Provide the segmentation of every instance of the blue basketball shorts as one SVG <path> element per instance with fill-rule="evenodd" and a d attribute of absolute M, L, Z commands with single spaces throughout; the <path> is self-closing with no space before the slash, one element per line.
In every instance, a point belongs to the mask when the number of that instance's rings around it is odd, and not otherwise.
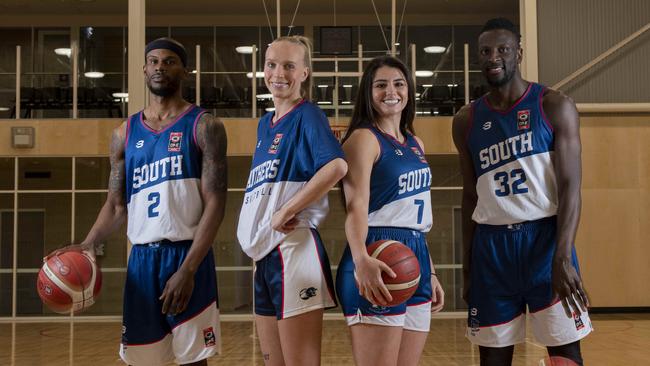
<path fill-rule="evenodd" d="M 431 312 L 432 290 L 430 279 L 431 274 L 430 257 L 425 237 L 425 233 L 409 229 L 386 227 L 369 227 L 366 242 L 366 246 L 379 240 L 395 240 L 404 244 L 414 252 L 419 261 L 421 276 L 421 280 L 415 293 L 407 302 L 396 306 L 388 307 L 374 305 L 360 295 L 354 276 L 354 264 L 349 246 L 345 250 L 338 268 L 336 282 L 337 293 L 343 308 L 343 312 L 349 326 L 360 323 L 384 326 L 398 326 L 408 330 L 428 332 L 430 328 Z"/>
<path fill-rule="evenodd" d="M 255 314 L 265 316 L 274 316 L 279 320 L 284 319 L 319 309 L 336 307 L 336 303 L 330 266 L 328 257 L 318 232 L 314 229 L 306 228 L 297 228 L 287 236 L 279 245 L 263 258 L 255 263 L 254 285 L 255 303 Z"/>
<path fill-rule="evenodd" d="M 503 347 L 524 342 L 526 334 L 526 307 L 533 334 L 538 341 L 546 346 L 559 346 L 580 340 L 593 330 L 588 314 L 567 316 L 559 299 L 554 298 L 551 281 L 552 262 L 556 246 L 556 216 L 510 225 L 476 225 L 472 246 L 467 336 L 473 344 L 490 347 Z M 573 248 L 573 266 L 579 271 L 577 256 Z"/>
<path fill-rule="evenodd" d="M 194 275 L 194 288 L 186 310 L 176 315 L 162 314 L 162 303 L 159 299 L 168 280 L 182 264 L 191 246 L 192 241 L 183 241 L 177 242 L 164 241 L 156 243 L 133 245 L 128 262 L 124 299 L 122 338 L 120 349 L 120 355 L 123 361 L 131 365 L 161 365 L 173 362 L 181 364 L 193 363 L 210 357 L 220 352 L 221 342 L 215 265 L 212 249 L 208 252 Z"/>

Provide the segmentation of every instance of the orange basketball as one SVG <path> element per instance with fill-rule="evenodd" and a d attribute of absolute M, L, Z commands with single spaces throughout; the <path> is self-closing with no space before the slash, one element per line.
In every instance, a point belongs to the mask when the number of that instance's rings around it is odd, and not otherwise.
<path fill-rule="evenodd" d="M 68 314 L 72 311 L 76 313 L 81 312 L 93 304 L 100 291 L 102 279 L 101 272 L 95 261 L 86 252 L 68 251 L 51 256 L 44 264 L 38 274 L 37 283 L 37 291 L 44 304 L 52 311 L 63 314 Z"/>
<path fill-rule="evenodd" d="M 412 250 L 405 245 L 397 241 L 391 240 L 380 240 L 367 246 L 367 250 L 369 255 L 382 261 L 388 265 L 396 274 L 395 278 L 390 277 L 386 272 L 382 272 L 382 278 L 393 299 L 387 306 L 393 306 L 401 304 L 409 300 L 418 287 L 420 279 L 420 268 L 418 260 Z"/>

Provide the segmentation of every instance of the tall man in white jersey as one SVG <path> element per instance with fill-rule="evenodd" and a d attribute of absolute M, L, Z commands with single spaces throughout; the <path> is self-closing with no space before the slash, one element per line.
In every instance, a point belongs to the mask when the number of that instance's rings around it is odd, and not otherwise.
<path fill-rule="evenodd" d="M 512 23 L 505 19 L 492 19 L 486 23 L 479 37 L 479 63 L 490 87 L 488 93 L 460 110 L 453 121 L 453 137 L 460 156 L 463 185 L 462 222 L 463 227 L 465 298 L 469 305 L 467 337 L 480 348 L 481 366 L 511 365 L 514 344 L 524 342 L 526 319 L 528 315 L 535 338 L 547 347 L 551 359 L 562 358 L 568 364 L 583 365 L 579 341 L 593 330 L 587 313 L 588 301 L 580 278 L 574 242 L 580 214 L 581 161 L 578 113 L 572 100 L 561 93 L 521 78 L 519 67 L 522 57 L 519 34 Z"/>
<path fill-rule="evenodd" d="M 224 214 L 226 194 L 226 134 L 222 123 L 215 117 L 181 98 L 181 82 L 188 76 L 185 47 L 172 39 L 161 37 L 146 46 L 144 73 L 150 95 L 148 107 L 132 116 L 113 132 L 110 150 L 111 167 L 108 197 L 87 237 L 78 248 L 94 253 L 97 243 L 102 242 L 128 218 L 127 234 L 133 245 L 129 260 L 125 288 L 122 339 L 119 356 L 130 365 L 160 365 L 172 362 L 188 365 L 207 365 L 207 358 L 219 352 L 220 336 L 215 267 L 211 247 Z"/>

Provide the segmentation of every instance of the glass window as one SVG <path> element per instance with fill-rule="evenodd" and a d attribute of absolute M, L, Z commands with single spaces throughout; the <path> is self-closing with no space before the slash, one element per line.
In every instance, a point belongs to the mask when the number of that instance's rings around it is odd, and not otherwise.
<path fill-rule="evenodd" d="M 0 157 L 0 172 L 3 172 L 3 174 L 0 174 L 0 190 L 12 190 L 14 187 L 15 158 L 9 157 Z"/>
<path fill-rule="evenodd" d="M 18 188 L 22 190 L 33 190 L 37 189 L 44 190 L 53 190 L 72 189 L 71 178 L 71 158 L 43 158 L 37 157 L 33 158 L 19 158 L 19 182 Z"/>
<path fill-rule="evenodd" d="M 12 286 L 13 248 L 13 224 L 14 220 L 13 201 L 13 194 L 0 194 L 0 316 L 11 316 Z"/>
<path fill-rule="evenodd" d="M 75 193 L 75 241 L 79 242 L 83 241 L 90 230 L 106 200 L 107 193 Z M 108 237 L 102 244 L 102 248 L 98 251 L 97 256 L 100 266 L 108 268 L 125 268 L 127 255 L 126 221 L 122 226 Z"/>
<path fill-rule="evenodd" d="M 75 186 L 77 190 L 92 189 L 107 189 L 110 172 L 110 162 L 108 157 L 77 157 L 75 160 L 75 170 L 76 174 L 75 181 Z"/>

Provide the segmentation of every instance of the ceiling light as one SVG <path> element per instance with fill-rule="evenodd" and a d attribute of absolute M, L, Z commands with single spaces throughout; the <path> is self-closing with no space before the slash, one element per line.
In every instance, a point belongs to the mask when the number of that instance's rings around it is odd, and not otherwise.
<path fill-rule="evenodd" d="M 429 115 L 432 113 L 429 111 L 416 111 L 416 114 L 419 115 Z"/>
<path fill-rule="evenodd" d="M 320 84 L 319 83 L 318 88 L 326 88 L 329 86 L 325 84 Z"/>
<path fill-rule="evenodd" d="M 264 111 L 271 112 L 275 111 L 275 108 L 273 107 L 269 107 L 264 109 L 266 110 Z"/>
<path fill-rule="evenodd" d="M 235 48 L 236 52 L 240 53 L 241 54 L 252 54 L 253 50 L 253 47 L 251 46 L 239 46 Z"/>
<path fill-rule="evenodd" d="M 432 84 L 423 84 L 422 87 L 427 88 L 429 88 L 433 86 Z"/>
<path fill-rule="evenodd" d="M 322 105 L 329 105 L 333 103 L 330 101 L 318 101 L 317 104 Z"/>
<path fill-rule="evenodd" d="M 71 48 L 56 48 L 54 51 L 56 55 L 71 57 Z"/>
<path fill-rule="evenodd" d="M 345 88 L 351 88 L 354 86 L 350 84 L 346 84 L 342 86 Z"/>
<path fill-rule="evenodd" d="M 447 87 L 451 87 L 449 88 L 453 87 L 457 87 L 459 85 L 457 84 L 447 84 Z"/>
<path fill-rule="evenodd" d="M 433 76 L 433 71 L 427 70 L 417 70 L 415 73 L 416 77 L 429 77 Z"/>
<path fill-rule="evenodd" d="M 9 111 L 10 109 L 11 108 L 5 107 L 0 107 L 0 111 Z"/>
<path fill-rule="evenodd" d="M 341 104 L 346 105 L 352 104 L 351 103 L 351 101 L 342 101 Z"/>
<path fill-rule="evenodd" d="M 102 78 L 104 77 L 104 73 L 103 72 L 95 71 L 84 72 L 84 76 L 88 78 Z"/>
<path fill-rule="evenodd" d="M 446 51 L 446 48 L 441 46 L 427 46 L 429 47 L 425 47 L 424 50 L 427 53 L 442 53 Z"/>
<path fill-rule="evenodd" d="M 261 100 L 266 99 L 272 99 L 272 94 L 268 93 L 264 94 L 258 94 L 256 97 Z"/>
<path fill-rule="evenodd" d="M 116 92 L 111 95 L 115 98 L 126 98 L 128 97 L 128 93 L 124 92 Z"/>
<path fill-rule="evenodd" d="M 259 78 L 263 78 L 264 76 L 264 72 L 259 71 L 257 72 L 256 73 L 256 77 Z M 248 72 L 246 75 L 248 79 L 252 78 L 252 72 Z"/>
<path fill-rule="evenodd" d="M 191 73 L 193 74 L 197 74 L 197 70 L 192 70 Z"/>

